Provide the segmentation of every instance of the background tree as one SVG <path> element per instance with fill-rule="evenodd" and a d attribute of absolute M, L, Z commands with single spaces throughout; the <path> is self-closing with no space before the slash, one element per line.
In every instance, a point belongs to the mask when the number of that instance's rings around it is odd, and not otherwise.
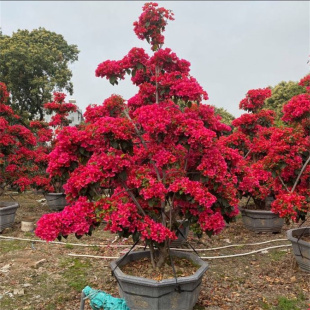
<path fill-rule="evenodd" d="M 225 123 L 223 124 L 231 125 L 232 121 L 236 118 L 225 109 L 221 107 L 219 108 L 214 106 L 214 110 L 215 114 L 221 116 L 221 122 Z"/>
<path fill-rule="evenodd" d="M 76 45 L 69 45 L 62 35 L 47 30 L 43 28 L 39 28 L 32 31 L 24 30 L 19 30 L 10 36 L 4 35 L 0 32 L 0 80 L 7 85 L 8 90 L 11 94 L 10 102 L 12 107 L 17 113 L 22 116 L 29 112 L 29 118 L 34 119 L 37 115 L 42 121 L 43 117 L 43 103 L 47 102 L 51 100 L 53 91 L 60 91 L 64 90 L 68 92 L 72 95 L 73 91 L 73 85 L 71 81 L 72 73 L 68 66 L 71 63 L 77 60 L 79 51 Z"/>

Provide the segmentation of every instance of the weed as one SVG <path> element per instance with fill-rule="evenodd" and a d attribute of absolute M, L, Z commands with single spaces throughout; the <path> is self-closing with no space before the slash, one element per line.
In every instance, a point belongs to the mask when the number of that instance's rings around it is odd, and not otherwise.
<path fill-rule="evenodd" d="M 56 304 L 52 303 L 45 306 L 47 307 L 44 309 L 49 310 L 56 310 L 57 308 Z"/>
<path fill-rule="evenodd" d="M 270 254 L 271 259 L 274 261 L 279 261 L 283 259 L 283 258 L 287 253 L 287 251 L 271 251 Z"/>
<path fill-rule="evenodd" d="M 12 240 L 1 240 L 1 250 L 0 252 L 4 254 L 10 252 L 26 249 L 29 244 L 28 242 L 24 242 Z"/>
<path fill-rule="evenodd" d="M 64 273 L 64 277 L 67 281 L 68 285 L 77 291 L 81 291 L 87 284 L 87 275 L 91 270 L 92 264 L 88 261 L 83 262 L 79 259 L 75 258 L 71 258 L 69 259 L 65 259 L 62 263 L 63 267 L 67 267 L 68 268 Z"/>
<path fill-rule="evenodd" d="M 304 300 L 305 302 L 305 297 L 302 293 L 300 294 L 299 294 L 297 298 L 291 299 L 286 298 L 288 297 L 283 296 L 279 296 L 278 299 L 278 305 L 272 309 L 275 310 L 299 310 L 304 309 L 305 305 Z"/>
<path fill-rule="evenodd" d="M 34 235 L 34 233 L 32 232 L 25 232 L 24 235 L 26 237 L 33 237 Z"/>
<path fill-rule="evenodd" d="M 65 245 L 66 249 L 72 249 L 75 247 L 71 244 L 68 243 Z"/>

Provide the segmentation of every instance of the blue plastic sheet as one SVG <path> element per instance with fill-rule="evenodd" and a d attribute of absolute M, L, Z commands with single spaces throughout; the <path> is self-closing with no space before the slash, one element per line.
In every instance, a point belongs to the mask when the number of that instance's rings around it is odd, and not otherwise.
<path fill-rule="evenodd" d="M 98 310 L 102 309 L 107 310 L 130 310 L 127 306 L 125 301 L 124 299 L 116 298 L 104 292 L 99 290 L 95 290 L 88 286 L 87 286 L 83 289 L 83 293 L 84 293 L 86 297 L 85 298 L 90 300 L 90 305 L 93 310 Z"/>

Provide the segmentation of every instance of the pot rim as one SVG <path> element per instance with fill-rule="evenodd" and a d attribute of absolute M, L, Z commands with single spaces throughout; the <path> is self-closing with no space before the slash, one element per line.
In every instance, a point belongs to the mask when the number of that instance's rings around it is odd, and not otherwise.
<path fill-rule="evenodd" d="M 1 201 L 0 203 L 0 210 L 6 210 L 10 209 L 17 208 L 20 206 L 18 202 L 5 201 Z M 6 206 L 1 206 L 3 204 L 10 204 Z"/>
<path fill-rule="evenodd" d="M 254 214 L 271 214 L 278 215 L 278 214 L 273 212 L 270 210 L 255 210 L 247 209 L 240 207 L 239 208 L 239 209 L 242 213 L 242 211 Z"/>
<path fill-rule="evenodd" d="M 305 226 L 307 227 L 302 227 L 288 230 L 287 233 L 287 237 L 289 241 L 299 244 L 309 247 L 310 247 L 310 242 L 305 241 L 301 239 L 299 240 L 295 237 L 293 236 L 293 232 L 296 231 L 301 231 L 305 229 L 310 231 L 310 227 L 309 227 Z"/>
<path fill-rule="evenodd" d="M 159 287 L 169 286 L 176 283 L 176 279 L 174 278 L 168 279 L 164 279 L 160 281 L 155 280 L 142 277 L 133 276 L 123 273 L 120 268 L 116 265 L 124 256 L 124 255 L 110 263 L 110 266 L 113 272 L 113 273 L 117 273 L 117 278 L 121 280 L 125 280 L 126 282 L 137 283 L 138 280 L 141 284 L 142 281 L 144 285 Z M 203 260 L 199 256 L 195 256 L 191 253 L 179 251 L 173 251 L 172 249 L 171 254 L 175 254 L 182 257 L 182 254 L 185 254 L 185 259 L 189 256 L 193 258 L 195 263 L 199 262 L 200 266 L 194 274 L 189 276 L 183 277 L 177 277 L 177 284 L 185 284 L 197 280 L 202 277 L 209 267 L 209 264 Z M 128 256 L 135 254 L 146 253 L 146 255 L 151 251 L 147 250 L 145 251 L 135 251 L 128 254 Z"/>
<path fill-rule="evenodd" d="M 45 195 L 60 196 L 66 196 L 66 194 L 65 193 L 57 192 L 47 192 L 49 193 L 44 193 L 44 197 Z"/>

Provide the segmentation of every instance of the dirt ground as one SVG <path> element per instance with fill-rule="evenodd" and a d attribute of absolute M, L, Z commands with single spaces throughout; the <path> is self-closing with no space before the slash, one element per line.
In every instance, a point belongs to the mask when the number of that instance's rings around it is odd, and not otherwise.
<path fill-rule="evenodd" d="M 101 290 L 119 298 L 116 282 L 112 276 L 109 264 L 112 259 L 83 257 L 71 255 L 87 255 L 111 257 L 118 257 L 126 253 L 131 248 L 132 240 L 120 241 L 100 227 L 91 237 L 87 236 L 78 240 L 73 236 L 69 236 L 65 243 L 50 243 L 34 241 L 39 239 L 31 232 L 21 232 L 21 219 L 27 217 L 33 217 L 38 220 L 42 214 L 50 212 L 47 206 L 37 202 L 44 197 L 30 193 L 25 195 L 1 196 L 0 201 L 10 201 L 14 199 L 21 204 L 17 212 L 14 227 L 5 229 L 0 236 L 0 310 L 31 310 L 54 310 L 58 309 L 67 310 L 79 309 L 80 305 L 81 290 L 87 285 L 95 289 Z M 310 278 L 308 274 L 299 270 L 292 254 L 290 244 L 286 238 L 286 231 L 298 225 L 284 225 L 282 232 L 278 234 L 256 234 L 245 229 L 239 216 L 236 222 L 229 225 L 220 235 L 210 238 L 206 236 L 199 240 L 190 235 L 188 240 L 195 249 L 199 250 L 199 256 L 208 257 L 209 268 L 203 279 L 199 300 L 194 309 L 199 310 L 203 309 L 214 310 L 257 310 L 262 309 L 279 310 L 310 309 Z M 248 255 L 232 257 L 221 257 L 236 254 L 246 253 L 261 249 L 265 249 L 259 252 Z M 17 240 L 4 237 L 22 238 L 27 240 Z M 284 246 L 273 249 L 266 248 L 280 245 Z M 91 310 L 90 306 L 86 303 L 85 310 Z M 217 247 L 226 247 L 221 249 L 212 249 Z M 309 222 L 305 225 L 310 226 Z"/>

